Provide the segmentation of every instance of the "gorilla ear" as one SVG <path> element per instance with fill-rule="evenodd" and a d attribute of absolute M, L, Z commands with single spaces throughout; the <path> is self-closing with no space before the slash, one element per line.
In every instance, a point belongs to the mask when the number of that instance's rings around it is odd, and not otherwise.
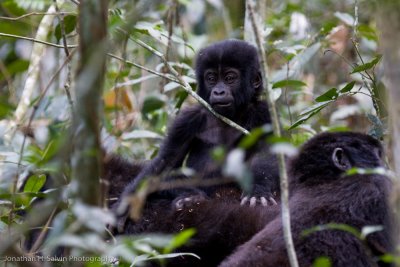
<path fill-rule="evenodd" d="M 345 171 L 351 168 L 351 164 L 349 159 L 346 154 L 342 148 L 335 148 L 332 155 L 332 159 L 335 166 L 339 169 L 343 171 Z"/>
<path fill-rule="evenodd" d="M 262 77 L 260 72 L 257 72 L 253 81 L 253 85 L 256 90 L 260 89 L 262 86 Z"/>

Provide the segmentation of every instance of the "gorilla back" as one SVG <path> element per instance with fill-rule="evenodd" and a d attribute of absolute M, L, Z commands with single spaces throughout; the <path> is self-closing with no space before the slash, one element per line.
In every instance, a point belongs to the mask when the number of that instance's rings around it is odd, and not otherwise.
<path fill-rule="evenodd" d="M 300 266 L 312 266 L 314 260 L 322 256 L 329 257 L 333 267 L 359 267 L 388 266 L 378 260 L 380 255 L 393 251 L 392 235 L 393 225 L 392 216 L 387 202 L 391 183 L 387 177 L 376 174 L 358 174 L 348 175 L 344 173 L 351 168 L 374 168 L 383 166 L 382 155 L 382 147 L 378 141 L 369 136 L 356 133 L 326 133 L 316 136 L 304 145 L 298 156 L 290 161 L 290 176 L 292 192 L 289 200 L 293 238 Z M 249 241 L 237 249 L 237 251 L 221 264 L 221 267 L 247 267 L 290 266 L 287 256 L 283 234 L 281 217 L 279 215 Z M 383 226 L 382 230 L 368 235 L 365 240 L 339 227 L 345 225 L 361 231 L 364 226 Z M 304 231 L 312 229 L 307 235 Z M 315 226 L 323 226 L 316 230 Z"/>

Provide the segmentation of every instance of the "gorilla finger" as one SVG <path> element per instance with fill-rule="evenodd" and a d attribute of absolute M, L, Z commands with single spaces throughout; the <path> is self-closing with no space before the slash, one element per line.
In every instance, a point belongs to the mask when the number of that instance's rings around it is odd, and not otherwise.
<path fill-rule="evenodd" d="M 274 198 L 270 197 L 269 199 L 272 203 L 272 205 L 278 205 Z"/>
<path fill-rule="evenodd" d="M 268 202 L 266 198 L 265 197 L 261 197 L 260 199 L 262 206 L 266 207 L 267 205 L 268 207 Z"/>
<path fill-rule="evenodd" d="M 242 199 L 240 205 L 243 206 L 246 204 L 249 199 L 247 196 L 243 198 Z"/>
<path fill-rule="evenodd" d="M 255 207 L 257 203 L 257 198 L 255 197 L 251 197 L 250 200 L 250 207 Z"/>

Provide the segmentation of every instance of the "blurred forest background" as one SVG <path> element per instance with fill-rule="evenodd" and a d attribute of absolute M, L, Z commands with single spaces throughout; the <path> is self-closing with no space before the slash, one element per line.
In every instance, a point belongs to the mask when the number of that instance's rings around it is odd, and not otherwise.
<path fill-rule="evenodd" d="M 197 101 L 188 94 L 188 84 L 195 90 L 196 84 L 193 68 L 195 55 L 199 49 L 213 42 L 229 38 L 243 39 L 253 42 L 245 0 L 168 0 L 163 1 L 131 0 L 0 0 L 0 237 L 0 255 L 5 256 L 32 255 L 39 250 L 46 256 L 59 245 L 70 247 L 70 256 L 104 256 L 103 261 L 83 261 L 85 266 L 109 265 L 108 259 L 118 258 L 120 266 L 136 266 L 150 257 L 162 257 L 184 242 L 191 234 L 169 236 L 118 238 L 106 242 L 106 225 L 113 223 L 114 218 L 105 207 L 105 185 L 99 182 L 102 150 L 140 161 L 154 157 L 170 122 L 183 106 Z M 264 0 L 256 3 L 268 66 L 268 89 L 276 102 L 285 137 L 275 140 L 283 153 L 288 153 L 320 131 L 351 130 L 370 134 L 386 143 L 389 163 L 396 171 L 396 150 L 398 135 L 397 116 L 389 116 L 392 107 L 387 95 L 395 104 L 397 92 L 390 91 L 399 80 L 400 52 L 390 54 L 387 65 L 383 64 L 383 54 L 394 52 L 400 42 L 399 32 L 389 32 L 393 27 L 399 29 L 398 1 L 340 0 L 288 0 L 284 1 Z M 39 239 L 30 251 L 24 250 L 22 242 L 28 229 L 39 229 Z M 397 66 L 388 76 L 385 68 L 397 62 Z M 19 264 L 0 261 L 0 266 Z M 35 262 L 27 262 L 24 266 L 37 266 Z M 379 36 L 387 34 L 388 38 L 382 41 Z M 38 197 L 44 200 L 32 205 Z M 39 263 L 52 266 L 52 262 Z M 49 172 L 53 179 L 48 181 Z M 41 190 L 46 183 L 46 191 Z"/>

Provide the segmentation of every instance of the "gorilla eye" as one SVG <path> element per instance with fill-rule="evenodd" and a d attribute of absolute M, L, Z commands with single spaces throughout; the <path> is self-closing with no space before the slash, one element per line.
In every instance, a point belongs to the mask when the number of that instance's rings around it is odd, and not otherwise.
<path fill-rule="evenodd" d="M 225 81 L 228 83 L 232 83 L 237 79 L 237 75 L 234 73 L 228 73 L 225 77 Z"/>
<path fill-rule="evenodd" d="M 212 73 L 210 73 L 206 75 L 206 79 L 208 83 L 212 84 L 216 83 L 217 79 L 216 75 Z"/>

